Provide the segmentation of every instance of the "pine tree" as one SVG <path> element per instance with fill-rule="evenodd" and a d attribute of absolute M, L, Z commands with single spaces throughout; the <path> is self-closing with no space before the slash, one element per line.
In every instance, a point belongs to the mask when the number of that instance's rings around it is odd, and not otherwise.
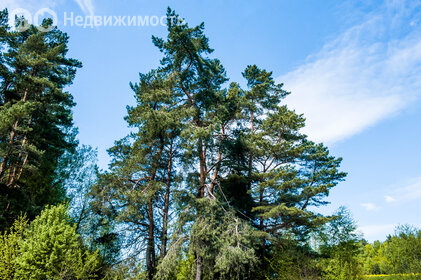
<path fill-rule="evenodd" d="M 173 187 L 177 181 L 173 167 L 177 157 L 177 148 L 179 144 L 179 120 L 182 113 L 176 107 L 175 101 L 171 98 L 172 94 L 171 89 L 172 79 L 156 71 L 152 71 L 147 74 L 140 74 L 140 82 L 131 85 L 138 104 L 134 107 L 129 107 L 126 121 L 138 131 L 117 142 L 109 151 L 113 159 L 109 171 L 100 176 L 98 185 L 94 188 L 93 193 L 97 200 L 94 204 L 100 210 L 107 211 L 111 206 L 113 216 L 122 223 L 126 231 L 130 232 L 130 240 L 125 246 L 133 248 L 131 254 L 136 255 L 143 250 L 146 257 L 146 266 L 149 273 L 149 280 L 153 277 L 158 257 L 162 257 L 166 254 L 168 237 L 170 202 Z M 156 250 L 159 245 L 160 251 Z M 142 244 L 144 239 L 146 244 Z"/>
<path fill-rule="evenodd" d="M 327 147 L 310 141 L 299 130 L 304 127 L 304 118 L 280 102 L 289 93 L 273 80 L 272 73 L 253 66 L 247 67 L 243 74 L 249 89 L 242 90 L 237 82 L 228 84 L 225 71 L 219 60 L 210 57 L 213 51 L 204 32 L 204 23 L 192 28 L 169 8 L 167 12 L 168 35 L 165 39 L 153 37 L 153 42 L 163 54 L 160 67 L 145 74 L 140 74 L 140 83 L 133 85 L 137 105 L 129 108 L 126 120 L 135 130 L 131 135 L 117 142 L 109 151 L 113 159 L 109 171 L 101 175 L 93 194 L 96 199 L 95 206 L 113 219 L 128 232 L 129 239 L 139 246 L 130 251 L 133 255 L 145 253 L 148 278 L 170 279 L 181 273 L 190 279 L 245 279 L 254 277 L 253 271 L 265 254 L 282 235 L 291 235 L 304 240 L 310 230 L 318 227 L 332 219 L 309 210 L 310 206 L 315 207 L 323 205 L 330 189 L 345 177 L 345 173 L 339 171 L 341 159 L 330 156 Z M 171 232 L 168 231 L 169 208 L 176 214 Z M 158 248 L 161 254 L 157 259 Z"/>
<path fill-rule="evenodd" d="M 227 127 L 230 123 L 229 117 L 224 114 L 226 100 L 226 92 L 221 87 L 223 83 L 227 81 L 225 70 L 219 60 L 207 57 L 214 51 L 209 47 L 208 39 L 204 34 L 204 24 L 191 28 L 172 10 L 168 8 L 167 17 L 168 32 L 167 41 L 161 38 L 153 37 L 153 42 L 165 56 L 162 60 L 162 70 L 174 79 L 174 85 L 172 89 L 174 93 L 173 97 L 186 114 L 183 123 L 183 129 L 181 133 L 186 151 L 185 162 L 186 166 L 193 166 L 197 163 L 199 168 L 191 170 L 193 176 L 189 179 L 198 181 L 197 192 L 197 198 L 203 198 L 207 192 L 211 197 L 215 185 L 211 178 L 218 176 L 220 159 L 218 146 L 225 136 Z M 219 133 L 219 140 L 214 137 L 215 133 Z"/>
<path fill-rule="evenodd" d="M 183 119 L 181 135 L 183 146 L 185 150 L 184 161 L 185 170 L 189 170 L 189 176 L 187 177 L 188 187 L 195 191 L 197 199 L 216 199 L 216 188 L 219 184 L 219 180 L 223 167 L 224 147 L 228 141 L 232 132 L 239 109 L 239 94 L 238 85 L 232 83 L 228 91 L 221 87 L 227 80 L 225 71 L 219 60 L 208 57 L 213 51 L 209 46 L 208 39 L 204 34 L 204 23 L 192 28 L 182 21 L 175 12 L 169 9 L 167 14 L 168 18 L 168 35 L 166 40 L 153 37 L 154 44 L 165 54 L 162 63 L 165 71 L 175 79 L 174 91 L 181 97 L 180 104 L 186 112 L 187 117 Z M 196 265 L 196 279 L 202 279 L 202 270 L 206 267 L 205 252 L 217 247 L 217 244 L 210 244 L 208 248 L 198 239 L 201 235 L 195 235 L 194 230 L 189 238 Z M 194 224 L 193 229 L 212 222 L 208 217 L 201 222 L 195 218 L 208 211 L 208 203 L 203 202 L 193 203 L 194 207 L 192 208 Z M 209 273 L 212 269 L 206 268 Z"/>
<path fill-rule="evenodd" d="M 71 109 L 74 105 L 72 96 L 64 90 L 65 86 L 71 84 L 77 68 L 81 66 L 81 62 L 66 57 L 67 53 L 68 36 L 56 28 L 46 32 L 40 32 L 36 27 L 31 25 L 27 31 L 12 31 L 6 22 L 8 12 L 4 10 L 1 14 L 0 42 L 1 46 L 0 65 L 0 187 L 5 190 L 5 196 L 15 196 L 20 192 L 27 200 L 21 205 L 14 205 L 10 207 L 4 204 L 0 205 L 2 218 L 0 228 L 5 228 L 16 218 L 20 211 L 28 212 L 29 218 L 33 218 L 45 204 L 59 202 L 64 196 L 64 190 L 57 182 L 56 170 L 59 158 L 67 151 L 73 151 L 77 143 L 73 137 Z M 42 22 L 44 28 L 51 27 L 52 21 L 48 19 Z"/>

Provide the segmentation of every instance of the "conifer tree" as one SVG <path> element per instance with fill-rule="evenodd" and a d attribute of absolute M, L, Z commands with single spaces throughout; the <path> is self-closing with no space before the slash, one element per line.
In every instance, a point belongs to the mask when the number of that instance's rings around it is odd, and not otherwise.
<path fill-rule="evenodd" d="M 197 197 L 203 198 L 206 193 L 212 196 L 213 189 L 212 178 L 217 177 L 220 167 L 219 151 L 218 147 L 220 140 L 224 138 L 230 121 L 225 112 L 226 91 L 221 88 L 222 84 L 227 81 L 225 70 L 218 59 L 212 59 L 207 56 L 213 52 L 208 43 L 208 39 L 204 34 L 204 24 L 191 28 L 173 11 L 168 9 L 167 15 L 168 35 L 166 40 L 161 38 L 153 37 L 153 42 L 164 55 L 161 70 L 174 79 L 174 85 L 172 89 L 174 93 L 173 97 L 186 113 L 183 123 L 183 130 L 181 134 L 186 152 L 185 162 L 188 167 L 198 165 L 198 169 L 191 169 L 193 176 L 190 180 L 197 180 L 199 184 L 197 188 Z M 216 139 L 215 134 L 220 136 Z"/>
<path fill-rule="evenodd" d="M 131 240 L 125 244 L 134 257 L 144 251 L 149 278 L 153 277 L 158 257 L 164 257 L 167 249 L 170 207 L 170 200 L 172 196 L 172 189 L 177 180 L 173 167 L 177 157 L 177 153 L 179 129 L 179 119 L 183 113 L 177 108 L 175 100 L 171 98 L 172 94 L 171 87 L 173 80 L 156 71 L 152 71 L 147 74 L 140 74 L 140 82 L 131 85 L 138 104 L 134 107 L 129 107 L 126 121 L 138 131 L 117 142 L 109 151 L 113 158 L 109 171 L 100 176 L 98 184 L 94 188 L 92 193 L 96 200 L 93 205 L 100 211 L 107 212 L 123 224 L 123 228 L 130 232 L 129 236 Z M 158 245 L 160 250 L 158 254 Z"/>
<path fill-rule="evenodd" d="M 244 135 L 248 157 L 248 171 L 247 178 L 256 206 L 253 210 L 258 213 L 258 221 L 256 225 L 259 230 L 272 234 L 291 228 L 297 228 L 302 233 L 311 228 L 322 224 L 329 220 L 307 210 L 308 206 L 319 206 L 325 204 L 323 200 L 328 194 L 329 190 L 345 177 L 345 173 L 338 171 L 341 160 L 330 156 L 326 147 L 312 143 L 300 130 L 305 124 L 305 118 L 288 109 L 287 105 L 280 105 L 281 100 L 290 93 L 282 89 L 283 84 L 276 84 L 271 73 L 260 69 L 255 65 L 247 67 L 243 73 L 249 88 L 244 95 L 244 122 L 245 126 Z"/>
<path fill-rule="evenodd" d="M 248 86 L 246 90 L 241 89 L 238 83 L 228 83 L 225 71 L 219 60 L 210 57 L 213 51 L 205 34 L 203 23 L 193 28 L 169 8 L 167 14 L 168 34 L 166 39 L 152 37 L 153 42 L 163 54 L 160 67 L 140 76 L 140 83 L 132 85 L 137 104 L 129 108 L 126 120 L 135 130 L 131 135 L 117 142 L 109 151 L 113 159 L 110 165 L 110 171 L 102 174 L 92 194 L 95 198 L 94 207 L 107 214 L 129 233 L 133 255 L 145 254 L 148 279 L 170 279 L 189 270 L 188 279 L 246 279 L 255 277 L 253 272 L 265 252 L 283 235 L 305 238 L 308 231 L 318 227 L 331 219 L 308 209 L 323 205 L 330 189 L 345 177 L 345 173 L 338 171 L 341 159 L 330 156 L 327 147 L 310 141 L 300 131 L 306 120 L 280 102 L 289 93 L 273 80 L 272 73 L 254 66 L 247 67 L 243 74 Z M 175 218 L 169 231 L 169 209 L 174 210 Z"/>
<path fill-rule="evenodd" d="M 72 116 L 71 109 L 74 105 L 73 98 L 64 88 L 72 82 L 77 68 L 82 64 L 78 61 L 67 57 L 68 36 L 56 28 L 51 28 L 52 22 L 49 18 L 42 23 L 44 29 L 52 29 L 47 32 L 42 32 L 32 25 L 25 31 L 13 30 L 7 24 L 7 11 L 5 10 L 0 14 L 0 42 L 1 46 L 0 63 L 0 186 L 5 192 L 5 197 L 22 195 L 23 200 L 21 205 L 14 205 L 0 204 L 2 220 L 0 228 L 6 227 L 21 211 L 28 212 L 29 218 L 33 218 L 42 206 L 49 203 L 55 203 L 64 197 L 64 191 L 57 180 L 56 172 L 58 161 L 65 151 L 72 151 L 77 144 L 73 136 L 72 127 Z"/>
<path fill-rule="evenodd" d="M 194 255 L 196 279 L 202 279 L 204 272 L 210 277 L 215 269 L 216 262 L 214 257 L 210 263 L 206 253 L 215 250 L 221 245 L 216 242 L 205 242 L 197 232 L 203 232 L 203 225 L 212 224 L 215 217 L 209 214 L 213 206 L 222 207 L 221 203 L 208 201 L 217 199 L 216 191 L 223 168 L 223 160 L 226 152 L 225 145 L 230 139 L 240 108 L 239 101 L 241 92 L 236 84 L 232 84 L 228 89 L 224 89 L 223 85 L 227 80 L 225 70 L 218 59 L 208 57 L 214 51 L 209 47 L 208 39 L 204 34 L 204 23 L 194 27 L 190 27 L 173 11 L 168 9 L 167 15 L 168 35 L 166 40 L 153 36 L 153 42 L 161 51 L 164 55 L 162 62 L 162 71 L 174 78 L 173 97 L 185 113 L 181 123 L 181 135 L 184 151 L 183 157 L 184 169 L 189 172 L 187 178 L 187 186 L 195 192 L 197 199 L 205 201 L 190 202 L 192 228 L 189 236 L 190 252 Z M 225 220 L 221 227 L 229 227 L 235 224 L 235 219 Z M 215 229 L 214 235 L 223 234 Z"/>

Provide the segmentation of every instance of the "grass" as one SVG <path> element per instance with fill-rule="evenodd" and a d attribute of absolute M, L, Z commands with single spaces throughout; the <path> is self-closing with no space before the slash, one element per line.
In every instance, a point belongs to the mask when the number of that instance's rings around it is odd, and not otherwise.
<path fill-rule="evenodd" d="M 368 280 L 402 280 L 417 279 L 421 279 L 421 274 L 411 274 L 413 275 L 407 274 L 396 274 L 392 275 L 367 275 L 363 276 L 363 279 Z"/>

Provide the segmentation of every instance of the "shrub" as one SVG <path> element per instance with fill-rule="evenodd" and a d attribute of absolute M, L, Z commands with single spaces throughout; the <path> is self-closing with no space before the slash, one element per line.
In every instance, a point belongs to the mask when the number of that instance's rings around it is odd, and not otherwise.
<path fill-rule="evenodd" d="M 8 232 L 0 233 L 0 279 L 6 280 L 14 278 L 15 268 L 14 261 L 18 254 L 18 244 L 20 241 L 25 228 L 27 224 L 27 220 L 26 217 L 21 217 L 14 221 L 13 225 Z"/>
<path fill-rule="evenodd" d="M 23 237 L 19 242 L 19 251 L 15 260 L 16 268 L 15 279 L 35 280 L 48 279 L 96 279 L 96 275 L 99 268 L 99 257 L 97 252 L 92 253 L 84 249 L 81 243 L 75 227 L 71 222 L 65 205 L 48 207 L 36 218 L 24 232 Z"/>

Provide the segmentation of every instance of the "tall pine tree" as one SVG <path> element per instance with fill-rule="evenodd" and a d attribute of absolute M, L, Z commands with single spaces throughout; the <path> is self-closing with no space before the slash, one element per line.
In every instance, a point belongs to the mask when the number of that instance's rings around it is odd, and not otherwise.
<path fill-rule="evenodd" d="M 7 24 L 7 9 L 0 14 L 0 42 L 1 46 L 0 65 L 0 186 L 2 194 L 0 205 L 0 228 L 8 227 L 21 211 L 27 212 L 31 218 L 46 204 L 55 203 L 64 198 L 64 190 L 57 177 L 56 172 L 59 158 L 67 151 L 73 151 L 77 143 L 74 138 L 71 108 L 74 106 L 72 95 L 64 89 L 72 82 L 77 68 L 82 66 L 80 62 L 67 57 L 68 36 L 56 28 L 49 28 L 53 22 L 49 19 L 43 21 L 42 26 L 51 30 L 47 32 L 42 32 L 32 25 L 25 31 L 12 30 Z"/>
<path fill-rule="evenodd" d="M 180 273 L 189 279 L 246 279 L 255 277 L 254 272 L 265 255 L 284 234 L 303 240 L 309 231 L 332 219 L 319 214 L 314 210 L 325 203 L 330 189 L 344 178 L 345 173 L 339 171 L 341 159 L 330 155 L 327 147 L 312 142 L 300 131 L 306 120 L 281 102 L 288 93 L 272 78 L 272 73 L 249 65 L 242 74 L 247 82 L 247 89 L 242 89 L 238 83 L 228 83 L 225 70 L 219 60 L 211 57 L 213 51 L 205 34 L 203 23 L 192 28 L 172 10 L 167 11 L 168 35 L 165 39 L 153 37 L 153 42 L 163 54 L 160 67 L 145 74 L 141 74 L 139 83 L 132 85 L 137 105 L 128 109 L 127 123 L 135 129 L 129 136 L 117 142 L 109 151 L 112 158 L 109 171 L 102 174 L 92 194 L 95 198 L 93 205 L 117 223 L 116 229 L 124 229 L 127 245 L 134 245 L 127 251 L 132 256 L 144 256 L 148 278 L 171 279 Z M 171 213 L 174 218 L 169 222 Z"/>

